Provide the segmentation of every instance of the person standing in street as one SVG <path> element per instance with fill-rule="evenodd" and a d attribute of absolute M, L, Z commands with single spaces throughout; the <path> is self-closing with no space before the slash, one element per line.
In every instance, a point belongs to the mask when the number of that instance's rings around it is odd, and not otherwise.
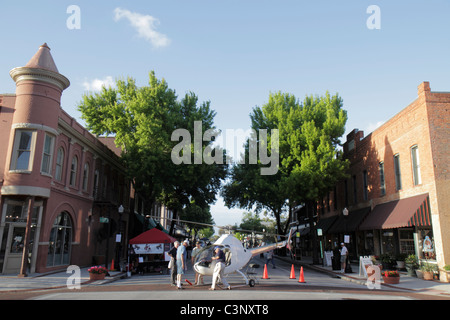
<path fill-rule="evenodd" d="M 231 290 L 231 287 L 224 276 L 225 262 L 225 255 L 223 251 L 221 250 L 219 246 L 216 246 L 214 250 L 215 252 L 215 256 L 211 259 L 216 262 L 215 268 L 214 269 L 211 288 L 208 289 L 211 290 L 215 290 L 215 285 L 219 278 L 220 278 L 224 286 L 229 290 Z"/>
<path fill-rule="evenodd" d="M 188 240 L 185 240 L 182 245 L 178 246 L 177 251 L 176 259 L 177 269 L 177 287 L 179 290 L 182 289 L 181 285 L 181 281 L 182 275 L 183 275 L 186 268 L 187 251 L 187 247 L 189 244 Z"/>
<path fill-rule="evenodd" d="M 348 249 L 346 247 L 344 243 L 341 243 L 340 257 L 341 267 L 341 273 L 345 273 L 346 266 L 346 262 L 348 253 Z"/>
<path fill-rule="evenodd" d="M 268 265 L 270 261 L 272 264 L 274 270 L 276 268 L 275 263 L 273 257 L 273 250 L 269 250 L 271 251 L 266 252 L 266 265 Z"/>
<path fill-rule="evenodd" d="M 195 263 L 195 259 L 198 253 L 199 253 L 201 249 L 200 242 L 198 242 L 197 241 L 196 246 L 192 251 L 191 258 L 192 265 L 196 264 Z M 199 274 L 200 273 L 195 272 L 195 285 L 202 285 L 204 284 L 203 279 L 203 275 Z"/>
<path fill-rule="evenodd" d="M 177 249 L 180 244 L 178 241 L 175 241 L 173 247 L 169 250 L 168 254 L 171 258 L 170 264 L 171 266 L 170 270 L 172 285 L 174 286 L 176 285 L 177 273 L 177 265 L 176 263 Z"/>

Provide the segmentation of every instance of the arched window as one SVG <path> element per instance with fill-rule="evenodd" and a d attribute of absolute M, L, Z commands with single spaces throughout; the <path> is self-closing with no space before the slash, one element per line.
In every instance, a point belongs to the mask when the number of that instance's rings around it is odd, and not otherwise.
<path fill-rule="evenodd" d="M 62 179 L 63 166 L 64 158 L 64 151 L 62 147 L 58 149 L 57 154 L 56 164 L 55 171 L 55 179 L 59 181 L 63 180 Z"/>
<path fill-rule="evenodd" d="M 76 179 L 78 163 L 78 159 L 75 155 L 72 159 L 71 167 L 70 178 L 70 185 L 72 186 L 76 186 Z"/>
<path fill-rule="evenodd" d="M 67 212 L 62 212 L 54 221 L 52 229 L 50 233 L 48 254 L 47 259 L 47 266 L 69 265 L 70 261 L 70 257 L 72 240 L 72 224 L 70 216 Z"/>
<path fill-rule="evenodd" d="M 87 163 L 85 163 L 84 167 L 83 176 L 83 180 L 82 187 L 83 191 L 87 191 L 88 187 L 89 173 L 89 164 Z"/>

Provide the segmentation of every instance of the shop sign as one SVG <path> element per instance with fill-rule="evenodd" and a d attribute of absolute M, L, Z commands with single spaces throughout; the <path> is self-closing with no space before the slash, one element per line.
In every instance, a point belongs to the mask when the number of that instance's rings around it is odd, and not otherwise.
<path fill-rule="evenodd" d="M 149 243 L 147 244 L 133 244 L 132 247 L 133 249 L 135 254 L 163 254 L 164 252 L 164 244 L 160 243 Z"/>

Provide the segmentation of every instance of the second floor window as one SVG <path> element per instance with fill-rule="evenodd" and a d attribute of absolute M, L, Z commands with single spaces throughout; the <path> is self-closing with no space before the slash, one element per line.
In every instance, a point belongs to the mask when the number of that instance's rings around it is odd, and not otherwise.
<path fill-rule="evenodd" d="M 53 155 L 53 153 L 54 137 L 46 133 L 45 137 L 44 144 L 42 161 L 41 168 L 41 173 L 50 174 L 51 174 L 51 167 Z"/>
<path fill-rule="evenodd" d="M 384 166 L 384 162 L 380 162 L 379 165 L 380 183 L 380 193 L 381 195 L 385 195 L 386 193 L 385 179 Z"/>
<path fill-rule="evenodd" d="M 83 177 L 83 183 L 82 185 L 83 191 L 87 191 L 88 187 L 89 171 L 89 164 L 87 163 L 86 162 L 84 166 Z"/>
<path fill-rule="evenodd" d="M 420 166 L 419 157 L 419 153 L 418 146 L 416 145 L 412 147 L 411 148 L 411 155 L 412 165 L 413 177 L 413 181 L 414 185 L 418 185 L 422 183 L 421 179 Z"/>
<path fill-rule="evenodd" d="M 10 166 L 10 170 L 17 170 L 32 171 L 32 161 L 34 150 L 35 135 L 36 131 L 26 130 L 16 130 L 12 156 Z"/>
<path fill-rule="evenodd" d="M 363 200 L 366 201 L 368 200 L 368 175 L 366 170 L 364 170 L 363 173 Z"/>
<path fill-rule="evenodd" d="M 75 155 L 72 159 L 70 175 L 70 184 L 71 186 L 75 186 L 76 184 L 76 179 L 78 163 L 78 159 Z"/>
<path fill-rule="evenodd" d="M 397 155 L 394 155 L 394 168 L 395 176 L 396 190 L 400 190 L 402 189 L 401 178 L 400 163 L 400 159 L 399 154 L 395 154 Z"/>
<path fill-rule="evenodd" d="M 64 158 L 64 152 L 63 148 L 59 148 L 57 152 L 56 164 L 55 171 L 55 179 L 59 181 L 62 181 L 63 164 Z"/>

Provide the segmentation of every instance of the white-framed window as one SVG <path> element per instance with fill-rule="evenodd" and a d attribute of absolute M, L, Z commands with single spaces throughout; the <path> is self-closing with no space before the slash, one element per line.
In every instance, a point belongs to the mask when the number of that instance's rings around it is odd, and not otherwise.
<path fill-rule="evenodd" d="M 64 149 L 61 147 L 60 147 L 57 152 L 56 164 L 55 169 L 55 179 L 59 181 L 62 181 L 62 177 L 64 158 Z"/>
<path fill-rule="evenodd" d="M 411 147 L 411 157 L 412 165 L 413 177 L 413 181 L 414 185 L 418 185 L 422 184 L 421 178 L 420 167 L 419 154 L 418 147 L 419 146 L 415 145 Z"/>
<path fill-rule="evenodd" d="M 51 175 L 51 167 L 53 158 L 54 140 L 55 140 L 54 136 L 47 134 L 45 134 L 43 153 L 42 160 L 41 169 L 41 173 L 47 174 Z"/>
<path fill-rule="evenodd" d="M 70 173 L 70 185 L 74 187 L 76 186 L 76 180 L 78 164 L 78 160 L 77 156 L 74 156 L 72 159 Z"/>
<path fill-rule="evenodd" d="M 32 171 L 32 166 L 33 162 L 35 145 L 36 137 L 36 130 L 21 130 L 17 129 L 15 132 L 15 136 L 11 161 L 10 166 L 10 170 L 17 171 Z"/>

